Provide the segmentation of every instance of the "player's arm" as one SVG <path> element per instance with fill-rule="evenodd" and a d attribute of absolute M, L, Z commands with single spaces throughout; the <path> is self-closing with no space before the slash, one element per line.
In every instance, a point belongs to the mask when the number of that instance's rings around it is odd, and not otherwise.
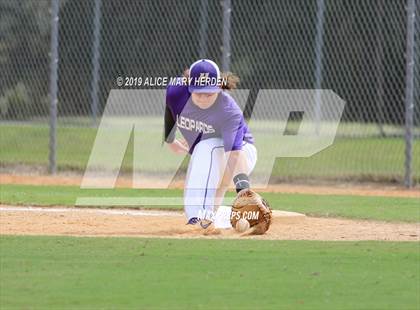
<path fill-rule="evenodd" d="M 189 148 L 185 141 L 181 141 L 175 138 L 176 128 L 176 126 L 174 118 L 168 106 L 167 105 L 165 109 L 164 122 L 164 142 L 166 142 L 171 150 L 175 153 L 179 154 L 183 154 L 188 153 L 189 149 Z"/>
<path fill-rule="evenodd" d="M 233 180 L 237 193 L 242 189 L 249 187 L 249 181 L 245 171 L 248 171 L 247 159 L 243 150 L 237 150 L 235 151 L 226 152 L 227 160 L 226 170 L 220 184 L 221 187 L 228 188 L 232 181 Z"/>
<path fill-rule="evenodd" d="M 169 143 L 169 144 L 174 142 L 175 138 L 175 134 L 176 130 L 175 121 L 171 112 L 168 106 L 167 105 L 165 109 L 164 120 L 164 142 Z"/>
<path fill-rule="evenodd" d="M 232 181 L 232 179 L 235 186 L 236 192 L 238 192 L 243 189 L 250 187 L 249 179 L 246 173 L 248 169 L 247 164 L 247 160 L 245 154 L 242 150 L 235 150 L 226 153 L 227 157 L 226 169 L 225 170 L 218 187 L 216 190 L 215 206 L 221 206 L 222 200 Z"/>
<path fill-rule="evenodd" d="M 216 191 L 215 205 L 219 206 L 222 202 L 223 197 L 232 181 L 234 182 L 237 192 L 244 188 L 249 188 L 249 180 L 247 174 L 248 168 L 246 155 L 242 149 L 243 139 L 243 133 L 241 125 L 241 115 L 237 114 L 224 123 L 226 124 L 222 131 L 227 161 L 226 164 L 226 168 Z"/>

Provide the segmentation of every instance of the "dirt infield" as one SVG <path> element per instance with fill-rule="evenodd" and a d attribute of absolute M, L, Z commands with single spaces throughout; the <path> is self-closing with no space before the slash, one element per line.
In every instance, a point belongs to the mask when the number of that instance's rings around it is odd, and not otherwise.
<path fill-rule="evenodd" d="M 364 184 L 334 183 L 332 187 L 330 184 L 326 185 L 289 184 L 273 184 L 263 190 L 258 190 L 263 192 L 294 193 L 325 195 L 347 195 L 370 196 L 399 197 L 405 197 L 420 198 L 420 188 L 418 187 L 409 190 L 399 186 L 386 185 L 382 184 L 368 183 Z M 0 184 L 46 185 L 54 186 L 59 185 L 65 185 L 80 186 L 82 180 L 82 176 L 72 175 L 58 175 L 54 176 L 44 175 L 24 175 L 18 174 L 0 173 Z M 127 177 L 120 177 L 117 182 L 116 187 L 126 188 L 130 188 L 132 185 L 131 179 Z M 160 179 L 150 179 L 151 188 L 156 188 L 157 185 L 162 182 Z M 181 181 L 171 183 L 171 188 L 178 188 L 182 189 L 184 184 Z"/>
<path fill-rule="evenodd" d="M 182 212 L 164 211 L 109 209 L 23 207 L 0 205 L 0 235 L 53 235 L 76 236 L 120 236 L 143 237 L 178 238 L 206 238 L 288 240 L 340 240 L 344 241 L 355 240 L 410 241 L 420 241 L 420 224 L 396 223 L 391 223 L 342 219 L 306 217 L 302 215 L 279 211 L 275 212 L 273 225 L 265 236 L 241 236 L 233 230 L 205 230 L 185 225 L 185 219 Z"/>

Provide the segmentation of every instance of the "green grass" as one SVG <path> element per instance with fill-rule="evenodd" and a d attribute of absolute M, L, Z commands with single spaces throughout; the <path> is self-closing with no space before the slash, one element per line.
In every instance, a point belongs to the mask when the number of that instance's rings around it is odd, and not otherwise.
<path fill-rule="evenodd" d="M 401 180 L 404 173 L 404 142 L 402 138 L 337 138 L 333 145 L 319 153 L 309 158 L 277 158 L 272 177 L 283 179 L 292 178 L 362 179 L 371 180 Z M 0 130 L 0 161 L 3 166 L 15 164 L 38 165 L 48 165 L 48 144 L 49 130 L 44 126 L 1 125 Z M 96 134 L 96 129 L 88 127 L 58 127 L 57 156 L 58 168 L 62 170 L 68 169 L 85 170 Z M 177 158 L 168 159 L 163 161 L 161 157 L 165 154 L 156 149 L 141 159 L 149 169 L 166 171 L 172 167 Z M 148 141 L 161 141 L 161 120 L 152 119 L 148 125 L 148 129 L 143 134 L 143 138 Z M 273 138 L 269 135 L 256 132 L 256 136 L 260 137 L 257 142 L 259 153 L 259 160 L 265 160 L 264 154 L 269 154 L 263 150 L 272 148 Z M 414 140 L 413 165 L 414 177 L 418 182 L 420 179 L 420 140 Z M 131 171 L 133 164 L 133 157 L 132 152 L 133 144 L 131 140 L 122 166 L 124 171 Z M 158 153 L 160 157 L 156 157 Z"/>
<path fill-rule="evenodd" d="M 13 308 L 22 309 L 116 308 L 203 309 L 405 309 L 419 309 L 420 269 L 419 265 L 420 253 L 419 242 L 318 242 L 296 241 L 226 240 L 185 240 L 117 238 L 29 237 L 1 236 L 0 241 L 0 308 L 5 309 Z"/>
<path fill-rule="evenodd" d="M 361 196 L 327 195 L 291 194 L 269 193 L 264 194 L 274 209 L 299 212 L 314 216 L 329 217 L 341 217 L 389 221 L 420 222 L 420 199 L 414 198 L 375 197 Z M 152 189 L 148 190 L 128 189 L 121 189 L 105 190 L 101 189 L 91 190 L 81 189 L 75 186 L 43 186 L 21 185 L 0 185 L 0 202 L 6 204 L 51 205 L 73 206 L 78 197 L 182 197 L 182 190 L 168 190 Z M 164 208 L 182 208 L 182 206 L 166 206 L 139 206 L 137 207 Z"/>
<path fill-rule="evenodd" d="M 48 127 L 42 126 L 8 126 L 0 126 L 0 160 L 3 165 L 11 164 L 48 165 L 49 135 L 49 131 Z M 92 128 L 85 128 L 59 127 L 57 135 L 57 153 L 58 167 L 62 169 L 84 169 L 87 163 L 89 156 L 96 134 L 96 129 Z"/>
<path fill-rule="evenodd" d="M 379 180 L 387 181 L 392 180 L 401 180 L 404 173 L 404 153 L 405 145 L 403 139 L 391 138 L 386 139 L 374 138 L 367 139 L 337 139 L 332 146 L 316 154 L 309 158 L 283 158 L 276 161 L 273 172 L 273 176 L 280 179 L 295 178 L 315 178 L 368 180 L 372 181 Z M 413 175 L 417 183 L 420 179 L 420 141 L 414 142 L 413 167 Z"/>

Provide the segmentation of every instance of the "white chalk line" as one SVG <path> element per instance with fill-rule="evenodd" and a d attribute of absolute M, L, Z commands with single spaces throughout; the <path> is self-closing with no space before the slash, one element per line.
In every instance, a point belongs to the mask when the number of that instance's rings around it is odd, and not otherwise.
<path fill-rule="evenodd" d="M 83 213 L 96 214 L 115 215 L 138 216 L 183 216 L 182 212 L 176 211 L 147 210 L 136 210 L 114 209 L 108 209 L 86 208 L 51 208 L 47 207 L 13 206 L 6 206 L 8 207 L 0 206 L 0 212 L 27 212 L 50 213 Z"/>
<path fill-rule="evenodd" d="M 138 210 L 116 209 L 83 208 L 63 207 L 58 208 L 56 207 L 46 207 L 24 206 L 0 206 L 0 212 L 26 212 L 49 213 L 82 213 L 95 214 L 133 216 L 141 216 L 145 217 L 150 216 L 168 216 L 181 217 L 185 214 L 181 211 L 148 210 Z M 289 217 L 293 218 L 300 217 L 305 217 L 305 215 L 300 213 L 287 211 L 273 210 L 273 217 Z"/>

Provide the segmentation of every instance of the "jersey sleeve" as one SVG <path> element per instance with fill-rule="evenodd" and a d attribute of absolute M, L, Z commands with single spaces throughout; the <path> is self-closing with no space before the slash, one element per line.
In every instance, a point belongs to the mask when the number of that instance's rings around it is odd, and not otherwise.
<path fill-rule="evenodd" d="M 188 91 L 188 87 L 184 85 L 180 85 L 176 84 L 177 85 L 171 85 L 171 84 L 167 86 L 166 91 L 166 100 L 167 104 L 174 104 L 179 101 L 183 100 L 184 97 Z M 181 78 L 177 78 L 178 81 Z"/>
<path fill-rule="evenodd" d="M 242 147 L 244 136 L 243 125 L 244 127 L 243 117 L 241 113 L 235 113 L 228 117 L 224 120 L 224 124 L 222 128 L 222 136 L 224 143 L 224 148 L 225 152 L 233 151 L 242 149 Z"/>

